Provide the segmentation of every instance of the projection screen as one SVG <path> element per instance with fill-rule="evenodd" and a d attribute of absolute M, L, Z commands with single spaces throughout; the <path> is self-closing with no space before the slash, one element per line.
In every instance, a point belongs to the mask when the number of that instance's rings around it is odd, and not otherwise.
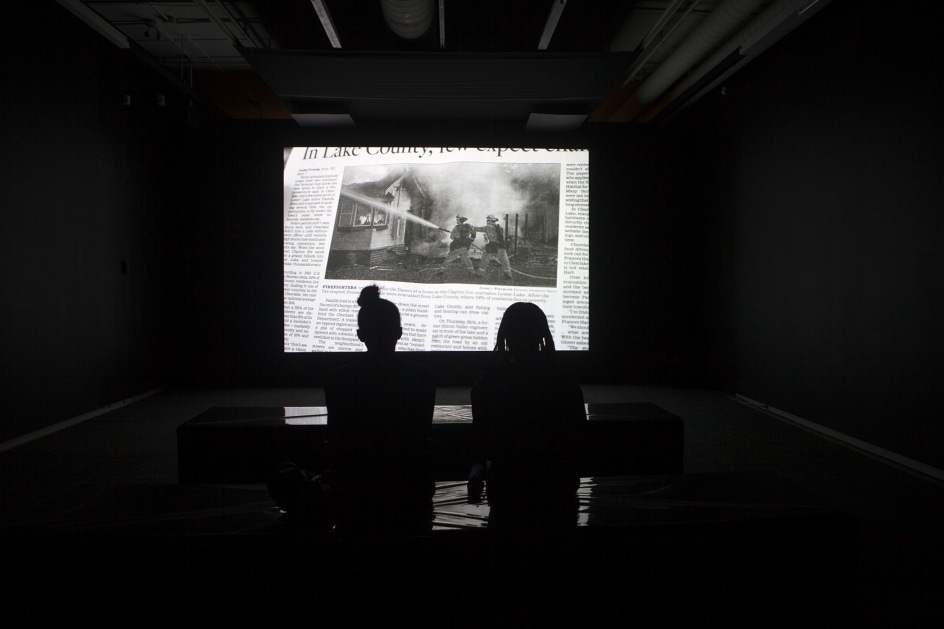
<path fill-rule="evenodd" d="M 589 350 L 589 152 L 583 149 L 419 147 L 288 147 L 284 153 L 283 253 L 284 257 L 284 352 L 343 352 L 364 350 L 356 335 L 357 296 L 364 285 L 375 284 L 401 311 L 403 334 L 397 349 L 401 351 L 491 351 L 501 317 L 507 305 L 519 301 L 534 302 L 546 312 L 558 350 L 583 351 Z"/>

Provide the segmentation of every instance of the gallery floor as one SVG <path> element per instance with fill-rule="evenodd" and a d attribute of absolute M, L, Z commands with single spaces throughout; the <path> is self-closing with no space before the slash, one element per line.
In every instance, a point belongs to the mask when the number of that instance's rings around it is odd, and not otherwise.
<path fill-rule="evenodd" d="M 3 617 L 65 610 L 55 592 L 65 588 L 79 593 L 69 608 L 101 614 L 115 609 L 116 619 L 158 611 L 189 618 L 199 601 L 213 601 L 202 612 L 209 617 L 239 616 L 256 585 L 243 573 L 241 585 L 224 597 L 200 576 L 221 574 L 219 564 L 205 571 L 211 561 L 239 563 L 246 536 L 215 535 L 210 553 L 202 521 L 222 514 L 201 512 L 199 500 L 180 512 L 176 433 L 177 426 L 214 406 L 317 406 L 324 403 L 319 389 L 180 389 L 157 392 L 143 399 L 22 443 L 0 447 L 0 523 L 8 560 L 3 573 L 20 577 L 1 590 L 9 601 L 20 601 L 25 592 L 43 591 L 51 602 L 49 607 L 4 605 Z M 684 420 L 684 475 L 773 474 L 819 497 L 824 503 L 854 519 L 855 558 L 849 569 L 851 583 L 839 584 L 837 590 L 851 592 L 850 606 L 841 608 L 851 626 L 904 626 L 942 615 L 944 490 L 940 481 L 893 464 L 745 404 L 723 392 L 686 389 L 585 385 L 586 402 L 651 402 Z M 330 565 L 298 567 L 284 543 L 266 535 L 253 537 L 253 576 L 269 596 L 291 576 L 331 571 Z M 205 508 L 218 510 L 221 503 L 241 505 L 234 526 L 256 521 L 262 528 L 277 521 L 277 511 L 259 486 L 231 486 L 206 489 L 216 496 Z M 464 565 L 482 565 L 481 557 L 451 557 L 446 572 L 430 578 L 440 597 L 456 594 L 456 618 L 477 624 L 466 612 L 482 608 L 482 601 L 467 599 L 483 592 L 462 579 Z M 646 567 L 621 558 L 624 564 L 603 566 L 611 597 L 620 583 L 637 584 Z M 83 584 L 83 574 L 95 574 L 96 557 L 142 581 L 139 593 L 120 575 Z M 313 580 L 312 598 L 296 582 L 284 588 L 313 618 L 326 606 L 318 603 L 318 579 Z M 357 581 L 366 607 L 396 572 L 385 572 L 382 582 Z M 437 404 L 468 404 L 468 388 L 440 389 Z M 697 579 L 678 582 L 683 592 L 660 601 L 665 604 L 705 601 L 684 593 L 699 587 Z M 152 562 L 163 555 L 185 564 L 163 571 L 135 565 L 135 561 Z M 639 618 L 641 606 L 630 597 L 609 609 L 620 609 L 627 619 Z M 298 556 L 316 564 L 325 548 L 298 548 Z M 284 599 L 276 598 L 271 607 L 263 601 L 253 607 L 274 613 L 286 612 Z M 132 519 L 137 527 L 146 519 L 147 540 L 126 533 Z M 89 516 L 106 496 L 111 520 Z M 551 601 L 558 587 L 561 593 L 580 591 L 557 582 L 542 600 Z M 724 620 L 736 622 L 737 603 L 724 606 Z M 114 505 L 124 500 L 129 507 L 117 523 Z M 159 580 L 184 574 L 183 582 L 174 587 Z M 571 618 L 593 610 L 570 604 Z M 534 617 L 535 609 L 522 607 L 515 611 L 522 617 Z M 113 594 L 135 598 L 134 606 L 115 600 Z M 49 533 L 69 521 L 70 534 Z M 409 613 L 401 591 L 397 614 Z M 124 557 L 120 562 L 104 561 L 105 553 Z M 647 618 L 659 619 L 660 612 L 649 608 Z M 512 589 L 516 581 L 506 574 L 503 581 Z M 581 576 L 560 574 L 561 579 L 581 580 Z M 551 602 L 542 614 L 554 616 Z M 481 570 L 466 573 L 481 579 Z M 192 565 L 180 558 L 194 556 Z"/>

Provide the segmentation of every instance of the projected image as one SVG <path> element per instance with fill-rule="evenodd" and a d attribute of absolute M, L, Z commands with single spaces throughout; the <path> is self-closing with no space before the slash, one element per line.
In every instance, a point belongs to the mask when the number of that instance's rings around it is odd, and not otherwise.
<path fill-rule="evenodd" d="M 535 302 L 546 314 L 558 350 L 583 351 L 589 350 L 589 155 L 587 150 L 570 148 L 304 147 L 285 148 L 283 180 L 283 250 L 284 352 L 345 352 L 365 349 L 356 336 L 357 297 L 363 287 L 375 283 L 400 310 L 403 332 L 397 351 L 491 351 L 504 310 L 514 302 Z"/>
<path fill-rule="evenodd" d="M 397 282 L 444 282 L 539 286 L 556 286 L 560 203 L 560 164 L 506 163 L 451 163 L 447 164 L 348 166 L 344 169 L 325 274 L 325 279 L 383 280 Z"/>

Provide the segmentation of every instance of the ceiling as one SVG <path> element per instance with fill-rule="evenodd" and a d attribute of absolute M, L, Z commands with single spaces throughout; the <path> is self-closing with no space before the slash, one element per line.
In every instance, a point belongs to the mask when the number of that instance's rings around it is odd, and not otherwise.
<path fill-rule="evenodd" d="M 537 129 L 574 128 L 585 121 L 640 122 L 663 120 L 711 89 L 828 4 L 830 0 L 383 0 L 132 1 L 128 0 L 57 0 L 61 4 L 116 45 L 131 51 L 220 115 L 232 118 L 294 118 L 301 125 L 363 124 L 401 120 L 485 120 L 515 122 Z"/>

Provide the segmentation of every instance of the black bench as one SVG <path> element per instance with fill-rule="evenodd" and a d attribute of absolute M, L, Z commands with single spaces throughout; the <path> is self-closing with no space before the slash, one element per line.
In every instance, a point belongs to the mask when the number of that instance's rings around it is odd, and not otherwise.
<path fill-rule="evenodd" d="M 305 469 L 318 470 L 324 468 L 323 445 L 326 437 L 327 411 L 326 407 L 212 407 L 177 428 L 179 482 L 184 483 L 262 483 L 281 461 L 292 461 Z M 580 462 L 581 477 L 647 474 L 680 474 L 683 470 L 683 423 L 680 418 L 651 403 L 587 404 L 588 423 L 585 443 L 574 451 Z M 431 433 L 435 480 L 465 480 L 472 462 L 468 449 L 468 434 L 472 419 L 470 405 L 436 406 Z"/>

